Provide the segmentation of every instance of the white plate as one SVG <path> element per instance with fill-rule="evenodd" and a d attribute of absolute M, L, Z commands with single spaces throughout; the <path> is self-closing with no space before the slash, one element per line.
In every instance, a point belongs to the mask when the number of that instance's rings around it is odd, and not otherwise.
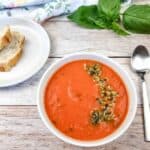
<path fill-rule="evenodd" d="M 40 25 L 33 21 L 20 18 L 12 17 L 6 17 L 4 18 L 0 18 L 0 30 L 6 25 L 10 25 L 11 29 L 17 31 L 18 31 L 24 35 L 25 37 L 25 43 L 22 56 L 16 66 L 12 68 L 13 69 L 9 72 L 0 72 L 0 87 L 4 87 L 14 85 L 18 83 L 22 82 L 34 75 L 34 74 L 40 70 L 45 63 L 49 55 L 50 49 L 50 41 L 48 35 L 44 29 Z"/>

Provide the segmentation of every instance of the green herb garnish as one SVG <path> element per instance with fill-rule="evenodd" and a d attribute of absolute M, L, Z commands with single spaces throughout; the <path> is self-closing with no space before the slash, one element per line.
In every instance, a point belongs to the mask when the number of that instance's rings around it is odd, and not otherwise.
<path fill-rule="evenodd" d="M 93 125 L 95 125 L 99 123 L 100 121 L 100 115 L 99 110 L 94 110 L 93 112 L 92 110 L 91 116 L 91 120 L 90 120 Z"/>
<path fill-rule="evenodd" d="M 118 93 L 108 84 L 108 80 L 105 78 L 101 76 L 102 72 L 102 69 L 100 65 L 98 64 L 88 65 L 86 64 L 84 69 L 85 69 L 87 73 L 91 76 L 93 80 L 97 85 L 99 89 L 99 94 L 100 96 L 96 98 L 96 100 L 99 104 L 100 105 L 99 109 L 95 110 L 92 110 L 90 117 L 90 120 L 93 125 L 96 125 L 100 123 L 100 122 L 104 122 L 113 121 L 115 118 L 115 116 L 113 112 L 115 103 L 116 103 L 116 98 L 118 95 Z"/>
<path fill-rule="evenodd" d="M 91 66 L 89 65 L 85 65 L 85 68 L 89 75 L 94 76 L 95 76 L 95 77 L 100 75 L 100 68 L 99 64 L 95 64 Z"/>

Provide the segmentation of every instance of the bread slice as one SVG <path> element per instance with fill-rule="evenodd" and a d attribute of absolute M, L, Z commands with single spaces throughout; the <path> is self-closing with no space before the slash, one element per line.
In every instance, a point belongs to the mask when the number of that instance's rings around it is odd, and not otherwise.
<path fill-rule="evenodd" d="M 0 35 L 0 50 L 1 50 L 7 46 L 8 46 L 8 45 L 11 41 L 12 37 L 11 33 L 10 28 L 9 26 L 6 26 L 3 30 L 1 34 Z"/>
<path fill-rule="evenodd" d="M 12 39 L 10 43 L 7 47 L 3 48 L 4 49 L 0 51 L 0 71 L 10 71 L 13 66 L 15 66 L 19 59 L 20 59 L 22 52 L 25 38 L 24 35 L 23 35 L 18 32 L 13 31 L 12 33 L 11 31 Z"/>

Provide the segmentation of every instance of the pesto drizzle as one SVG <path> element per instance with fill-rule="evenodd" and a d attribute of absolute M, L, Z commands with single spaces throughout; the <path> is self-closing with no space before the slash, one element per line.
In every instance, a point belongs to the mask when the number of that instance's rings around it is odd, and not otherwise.
<path fill-rule="evenodd" d="M 98 64 L 89 65 L 85 64 L 84 68 L 88 74 L 92 77 L 93 80 L 97 85 L 99 89 L 99 97 L 96 98 L 96 101 L 100 104 L 99 109 L 95 109 L 91 111 L 90 116 L 90 122 L 94 125 L 96 125 L 102 122 L 114 121 L 116 116 L 115 117 L 114 111 L 114 107 L 116 102 L 116 98 L 118 95 L 117 91 L 114 90 L 108 83 L 108 79 L 101 76 L 102 72 L 102 66 Z"/>

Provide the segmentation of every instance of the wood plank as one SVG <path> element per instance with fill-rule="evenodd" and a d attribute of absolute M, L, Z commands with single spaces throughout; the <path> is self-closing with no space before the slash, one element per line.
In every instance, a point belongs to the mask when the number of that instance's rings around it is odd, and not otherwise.
<path fill-rule="evenodd" d="M 43 74 L 48 67 L 54 62 L 59 59 L 52 58 L 49 58 L 47 62 L 44 66 L 39 72 L 29 79 L 24 82 L 14 86 L 4 88 L 0 88 L 0 105 L 36 105 L 36 93 L 38 85 L 39 82 Z"/>
<path fill-rule="evenodd" d="M 104 30 L 102 31 L 93 30 L 89 30 L 78 27 L 74 24 L 69 22 L 63 21 L 55 20 L 51 22 L 47 21 L 46 25 L 45 23 L 44 25 L 45 27 L 52 39 L 52 51 L 51 56 L 54 57 L 58 57 L 63 56 L 69 53 L 75 52 L 90 51 L 95 52 L 106 55 L 106 56 L 117 57 L 129 57 L 133 48 L 138 44 L 143 44 L 148 46 L 149 49 L 150 45 L 149 40 L 150 35 L 133 35 L 129 37 L 120 37 L 109 31 Z M 38 73 L 30 79 L 23 83 L 19 84 L 19 85 L 7 88 L 1 88 L 0 91 L 0 105 L 35 105 L 36 103 L 36 91 L 38 83 L 43 73 L 49 65 L 55 61 L 55 59 L 49 59 L 47 62 L 46 66 Z M 125 67 L 125 68 L 129 73 L 130 75 L 131 71 L 129 67 L 129 60 L 128 58 L 122 59 L 118 58 L 114 58 L 115 60 L 120 62 L 121 65 Z M 136 84 L 139 96 L 140 98 L 139 81 L 134 73 L 131 74 L 131 75 Z M 148 79 L 150 83 L 150 79 L 148 75 Z M 148 86 L 149 90 L 150 92 L 150 86 Z"/>
<path fill-rule="evenodd" d="M 46 64 L 43 69 L 31 78 L 28 80 L 22 83 L 12 87 L 5 88 L 1 88 L 0 91 L 0 105 L 36 105 L 36 92 L 38 84 L 43 74 L 48 67 L 53 63 L 59 59 L 60 58 L 49 58 Z M 141 104 L 140 97 L 141 97 L 140 88 L 140 84 L 139 79 L 136 74 L 132 72 L 131 68 L 129 67 L 130 59 L 128 58 L 113 58 L 113 60 L 114 60 L 120 64 L 121 64 L 122 67 L 129 73 L 131 77 L 134 81 L 137 88 L 139 100 L 139 104 Z M 147 76 L 148 80 L 149 82 L 150 80 L 150 75 Z M 149 90 L 150 92 L 150 89 Z"/>
<path fill-rule="evenodd" d="M 0 109 L 0 149 L 3 150 L 27 150 L 25 149 L 32 150 L 49 150 L 47 149 L 54 150 L 63 150 L 61 149 L 70 150 L 85 150 L 88 148 L 81 148 L 70 145 L 63 142 L 51 134 L 48 130 L 44 125 L 39 117 L 36 106 L 1 106 Z M 139 107 L 135 118 L 132 124 L 125 134 L 120 137 L 120 138 L 109 144 L 100 147 L 94 148 L 90 148 L 93 150 L 100 150 L 98 149 L 105 150 L 149 150 L 150 144 L 150 143 L 146 142 L 144 142 L 143 131 L 142 111 L 141 107 L 140 109 Z"/>
<path fill-rule="evenodd" d="M 45 22 L 44 26 L 48 33 L 51 38 L 52 47 L 51 48 L 51 52 L 50 56 L 55 56 L 53 57 L 59 56 L 63 56 L 70 53 L 77 52 L 88 51 L 92 51 L 109 56 L 130 56 L 132 52 L 133 49 L 138 45 L 144 45 L 148 47 L 150 50 L 150 45 L 149 38 L 150 40 L 150 35 L 137 34 L 133 34 L 129 36 L 123 37 L 125 36 L 119 36 L 112 32 L 113 31 L 103 30 L 91 30 L 82 28 L 78 26 L 71 22 Z"/>

